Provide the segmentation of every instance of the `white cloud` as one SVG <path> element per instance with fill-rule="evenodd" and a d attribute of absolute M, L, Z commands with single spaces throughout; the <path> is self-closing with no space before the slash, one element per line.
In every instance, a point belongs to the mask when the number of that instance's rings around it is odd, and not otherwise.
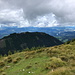
<path fill-rule="evenodd" d="M 13 26 L 23 27 L 27 26 L 25 27 L 29 26 L 42 27 L 47 27 L 61 25 L 75 25 L 75 0 L 0 0 L 0 17 L 1 15 L 0 19 L 0 23 L 3 25 L 8 26 L 12 25 Z M 4 24 L 5 22 L 6 24 L 6 25 Z"/>
<path fill-rule="evenodd" d="M 52 14 L 45 14 L 47 15 L 37 17 L 36 20 L 32 21 L 32 26 L 34 23 L 35 27 L 50 27 L 58 25 L 58 23 L 55 18 L 56 17 L 52 15 L 55 15 L 51 13 Z"/>
<path fill-rule="evenodd" d="M 21 23 L 20 22 L 24 21 L 23 14 L 23 10 L 21 9 L 17 10 L 5 9 L 3 10 L 1 10 L 0 13 L 0 26 L 18 26 L 16 25 Z"/>
<path fill-rule="evenodd" d="M 36 19 L 30 20 L 29 21 L 23 17 L 23 10 L 21 9 L 17 10 L 19 9 L 16 10 L 6 9 L 1 11 L 0 12 L 0 27 L 10 27 L 8 26 L 13 27 L 13 26 L 22 27 L 31 27 L 29 26 L 34 27 L 48 27 L 55 26 L 55 25 L 57 22 L 55 18 L 54 14 L 50 13 L 52 14 L 47 14 L 43 16 L 38 16 Z"/>
<path fill-rule="evenodd" d="M 0 23 L 3 22 L 9 22 L 7 23 L 11 22 L 15 22 L 14 23 L 18 21 L 23 18 L 23 14 L 22 10 L 13 10 L 9 9 L 5 9 L 1 11 L 0 12 Z"/>

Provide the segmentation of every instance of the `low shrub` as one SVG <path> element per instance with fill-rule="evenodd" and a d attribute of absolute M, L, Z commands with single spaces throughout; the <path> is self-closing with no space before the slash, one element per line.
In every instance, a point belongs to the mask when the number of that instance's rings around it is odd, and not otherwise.
<path fill-rule="evenodd" d="M 66 56 L 60 56 L 60 57 L 62 61 L 66 61 L 67 63 L 68 59 Z"/>
<path fill-rule="evenodd" d="M 33 66 L 29 65 L 31 66 L 27 66 L 26 69 L 29 69 Z"/>
<path fill-rule="evenodd" d="M 22 58 L 18 57 L 14 59 L 13 62 L 14 63 L 18 63 L 21 59 Z"/>
<path fill-rule="evenodd" d="M 60 55 L 60 50 L 56 50 L 58 49 L 54 50 L 56 49 L 47 51 L 47 55 L 50 57 L 54 57 L 52 56 L 57 57 L 58 57 L 59 53 Z"/>
<path fill-rule="evenodd" d="M 46 63 L 46 69 L 55 69 L 59 67 L 65 66 L 66 64 L 67 63 L 63 61 L 59 58 L 53 57 L 50 59 L 50 62 Z"/>
<path fill-rule="evenodd" d="M 4 61 L 0 61 L 0 67 L 6 66 L 5 65 Z"/>
<path fill-rule="evenodd" d="M 12 62 L 12 58 L 10 57 L 9 56 L 7 61 L 8 63 Z"/>
<path fill-rule="evenodd" d="M 9 57 L 5 57 L 4 60 L 4 61 L 9 63 L 12 62 L 12 57 L 8 56 Z"/>
<path fill-rule="evenodd" d="M 6 72 L 2 72 L 2 74 L 0 75 L 6 75 Z"/>
<path fill-rule="evenodd" d="M 18 61 L 22 59 L 19 57 L 16 58 L 17 62 Z"/>
<path fill-rule="evenodd" d="M 0 69 L 0 73 L 4 71 L 3 69 Z"/>
<path fill-rule="evenodd" d="M 75 60 L 75 55 L 71 55 L 70 58 L 71 59 Z"/>
<path fill-rule="evenodd" d="M 19 62 L 15 59 L 14 61 L 13 59 L 13 63 L 16 63 Z"/>
<path fill-rule="evenodd" d="M 38 53 L 45 51 L 44 50 L 43 48 L 43 50 L 41 49 L 40 49 L 35 52 Z"/>
<path fill-rule="evenodd" d="M 27 54 L 31 55 L 35 54 L 35 51 L 31 51 Z"/>
<path fill-rule="evenodd" d="M 24 59 L 27 59 L 31 56 L 28 55 L 24 57 L 26 58 Z"/>

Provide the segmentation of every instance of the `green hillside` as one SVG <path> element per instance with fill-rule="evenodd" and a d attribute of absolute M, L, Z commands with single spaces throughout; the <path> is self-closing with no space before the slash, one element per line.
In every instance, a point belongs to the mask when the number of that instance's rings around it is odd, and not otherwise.
<path fill-rule="evenodd" d="M 4 57 L 1 57 L 0 60 L 0 75 L 75 75 L 75 42 L 73 42 L 69 44 L 63 44 L 58 46 L 50 47 L 43 48 L 35 50 L 29 51 L 18 52 L 14 54 Z"/>

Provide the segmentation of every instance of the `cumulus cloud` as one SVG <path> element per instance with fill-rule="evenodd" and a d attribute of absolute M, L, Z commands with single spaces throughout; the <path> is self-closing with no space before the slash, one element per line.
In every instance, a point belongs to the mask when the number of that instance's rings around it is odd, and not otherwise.
<path fill-rule="evenodd" d="M 4 11 L 7 9 L 11 10 L 7 12 L 6 10 L 5 16 L 6 14 L 9 14 L 6 16 L 5 17 L 7 22 L 16 22 L 18 26 L 19 24 L 19 27 L 22 23 L 22 27 L 25 26 L 37 26 L 35 27 L 39 26 L 43 27 L 41 26 L 47 26 L 47 27 L 51 26 L 55 26 L 59 24 L 60 25 L 74 25 L 75 23 L 75 0 L 0 0 L 0 11 L 1 9 L 0 14 L 1 17 L 3 12 L 4 14 L 3 10 Z M 5 20 L 4 18 L 0 18 L 1 21 L 0 21 L 2 24 L 3 20 Z M 19 13 L 18 14 L 19 10 L 24 10 L 22 11 Z M 8 17 L 9 16 L 11 17 Z M 13 19 L 10 19 L 11 18 Z M 22 19 L 19 19 L 20 18 Z"/>
<path fill-rule="evenodd" d="M 31 25 L 35 26 L 34 25 L 36 26 L 34 27 L 48 27 L 57 26 L 58 24 L 58 23 L 54 16 L 56 15 L 54 15 L 51 13 L 52 14 L 47 14 L 43 16 L 38 16 L 35 20 L 31 21 Z"/>
<path fill-rule="evenodd" d="M 12 10 L 7 9 L 0 11 L 0 23 L 6 22 L 9 23 L 14 23 L 18 21 L 22 18 L 22 10 Z"/>

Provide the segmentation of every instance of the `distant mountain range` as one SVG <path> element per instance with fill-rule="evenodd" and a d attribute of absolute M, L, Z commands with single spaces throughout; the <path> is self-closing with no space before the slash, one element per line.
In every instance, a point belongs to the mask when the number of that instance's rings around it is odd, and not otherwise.
<path fill-rule="evenodd" d="M 7 54 L 9 50 L 12 52 L 14 52 L 14 50 L 22 50 L 26 48 L 39 47 L 39 46 L 42 47 L 42 46 L 49 47 L 62 44 L 62 42 L 55 38 L 54 37 L 42 32 L 27 32 L 23 33 L 16 33 L 10 34 L 10 35 L 5 37 L 1 39 L 0 40 L 0 53 L 3 54 Z"/>
<path fill-rule="evenodd" d="M 23 28 L 11 27 L 4 27 L 0 29 L 0 38 L 1 38 L 8 35 L 12 33 L 16 33 L 27 32 L 44 32 L 59 39 L 60 41 L 64 42 L 69 41 L 75 38 L 75 26 L 68 26 L 64 27 L 40 27 L 42 28 L 38 27 L 27 27 Z"/>

